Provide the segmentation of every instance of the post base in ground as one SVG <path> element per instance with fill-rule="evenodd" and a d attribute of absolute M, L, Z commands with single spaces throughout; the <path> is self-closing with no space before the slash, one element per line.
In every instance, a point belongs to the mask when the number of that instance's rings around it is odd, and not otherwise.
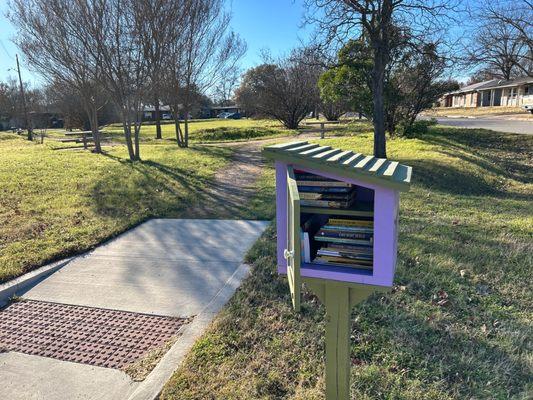
<path fill-rule="evenodd" d="M 306 285 L 312 290 L 323 303 L 326 309 L 326 330 L 325 334 L 326 354 L 326 400 L 349 400 L 350 396 L 350 345 L 351 309 L 357 304 L 365 300 L 376 291 L 387 291 L 389 288 L 366 285 L 348 284 L 340 282 L 313 280 L 305 280 Z"/>

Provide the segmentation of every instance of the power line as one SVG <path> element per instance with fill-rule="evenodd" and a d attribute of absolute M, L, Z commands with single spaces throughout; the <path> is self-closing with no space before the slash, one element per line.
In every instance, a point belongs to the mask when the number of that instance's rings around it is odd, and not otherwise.
<path fill-rule="evenodd" d="M 15 60 L 10 54 L 4 44 L 2 39 L 0 39 L 0 44 L 3 50 L 7 56 L 9 58 L 13 61 L 15 61 Z"/>

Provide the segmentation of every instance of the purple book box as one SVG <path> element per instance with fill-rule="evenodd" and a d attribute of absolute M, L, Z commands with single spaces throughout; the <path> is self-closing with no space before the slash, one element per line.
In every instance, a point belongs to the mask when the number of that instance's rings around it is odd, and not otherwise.
<path fill-rule="evenodd" d="M 288 260 L 292 257 L 297 257 L 296 263 L 299 271 L 298 284 L 300 279 L 313 278 L 322 280 L 388 287 L 392 286 L 396 266 L 399 192 L 409 190 L 412 168 L 390 160 L 363 155 L 358 153 L 301 141 L 273 145 L 264 148 L 263 155 L 275 161 L 276 177 L 277 241 L 277 257 L 278 273 L 287 274 Z M 345 266 L 337 266 L 325 263 L 321 264 L 315 260 L 317 249 L 321 244 L 312 239 L 315 232 L 310 233 L 311 239 L 311 261 L 305 263 L 299 230 L 302 221 L 312 215 L 318 215 L 317 219 L 326 224 L 329 218 L 348 219 L 362 218 L 373 222 L 373 234 L 371 250 L 366 250 L 374 255 L 372 268 L 361 269 Z M 326 178 L 355 185 L 355 200 L 350 205 L 343 208 L 330 208 L 310 202 L 300 201 L 298 190 L 301 181 L 296 181 L 302 174 L 308 176 L 318 175 L 317 180 Z"/>

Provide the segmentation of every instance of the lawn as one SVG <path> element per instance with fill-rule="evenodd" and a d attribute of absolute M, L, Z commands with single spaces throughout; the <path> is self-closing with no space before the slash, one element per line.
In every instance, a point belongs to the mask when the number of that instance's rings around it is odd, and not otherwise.
<path fill-rule="evenodd" d="M 202 120 L 193 120 L 189 122 L 189 133 L 191 142 L 198 143 L 208 143 L 225 141 L 246 140 L 261 138 L 268 138 L 290 134 L 291 131 L 284 129 L 280 122 L 269 120 L 239 119 L 240 120 L 226 119 L 204 119 Z M 176 140 L 174 121 L 164 121 L 162 125 L 162 134 L 163 142 L 174 141 Z M 151 123 L 144 123 L 141 129 L 140 136 L 143 141 L 150 141 L 155 140 L 156 130 L 155 124 Z M 106 135 L 110 135 L 116 139 L 122 139 L 123 132 L 120 124 L 112 124 L 103 129 Z M 183 121 L 180 127 L 184 130 Z"/>
<path fill-rule="evenodd" d="M 402 194 L 397 275 L 395 288 L 388 294 L 374 297 L 354 309 L 352 321 L 352 399 L 525 399 L 533 396 L 532 371 L 533 304 L 531 281 L 533 262 L 533 219 L 531 201 L 533 197 L 533 137 L 439 127 L 432 127 L 429 133 L 422 138 L 390 140 L 388 144 L 388 157 L 413 166 L 413 184 L 410 192 Z M 309 292 L 305 292 L 301 315 L 292 312 L 287 282 L 275 273 L 275 229 L 271 227 L 248 254 L 248 261 L 253 267 L 251 274 L 190 353 L 163 390 L 161 399 L 324 399 L 324 309 Z M 322 140 L 324 144 L 370 153 L 372 148 L 371 134 Z M 268 200 L 268 191 L 273 189 L 273 175 L 270 169 L 260 182 L 260 199 Z M 274 213 L 267 205 L 254 204 L 255 209 Z"/>
<path fill-rule="evenodd" d="M 191 205 L 198 201 L 202 191 L 214 176 L 215 171 L 226 164 L 231 153 L 229 149 L 201 146 L 181 150 L 176 144 L 143 145 L 140 151 L 144 162 L 130 163 L 124 146 L 110 147 L 107 155 L 96 155 L 86 151 L 52 150 L 56 143 L 50 140 L 41 145 L 35 142 L 29 142 L 15 135 L 0 132 L 0 282 L 17 276 L 49 261 L 84 251 L 113 236 L 151 217 L 178 217 Z"/>
<path fill-rule="evenodd" d="M 454 116 L 457 117 L 488 117 L 498 115 L 510 115 L 526 119 L 532 119 L 533 115 L 520 107 L 510 107 L 498 106 L 496 107 L 488 107 L 466 108 L 458 108 L 444 107 L 436 108 L 424 111 L 424 115 L 432 117 Z"/>

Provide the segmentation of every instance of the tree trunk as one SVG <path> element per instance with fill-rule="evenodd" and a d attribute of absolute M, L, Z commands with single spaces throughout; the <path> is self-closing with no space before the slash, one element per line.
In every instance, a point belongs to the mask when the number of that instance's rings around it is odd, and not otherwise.
<path fill-rule="evenodd" d="M 384 93 L 385 62 L 383 52 L 385 50 L 379 47 L 375 49 L 373 72 L 372 70 L 373 114 L 374 138 L 374 157 L 386 158 L 385 116 Z"/>
<path fill-rule="evenodd" d="M 186 148 L 188 147 L 189 129 L 188 124 L 188 112 L 186 109 L 185 113 L 184 124 L 184 140 L 183 147 Z"/>
<path fill-rule="evenodd" d="M 183 147 L 184 140 L 183 133 L 181 129 L 179 117 L 179 106 L 175 105 L 174 108 L 173 115 L 174 113 L 175 129 L 176 138 L 178 145 L 178 146 Z"/>
<path fill-rule="evenodd" d="M 154 104 L 155 113 L 156 133 L 156 139 L 162 139 L 161 126 L 160 109 L 159 100 L 160 99 L 156 98 Z"/>
<path fill-rule="evenodd" d="M 135 122 L 134 127 L 134 142 L 135 158 L 136 162 L 141 160 L 140 153 L 140 130 L 142 125 L 140 113 L 137 113 Z"/>
<path fill-rule="evenodd" d="M 95 147 L 94 150 L 95 153 L 102 153 L 100 138 L 99 134 L 98 117 L 97 111 L 96 107 L 92 107 L 90 118 L 91 126 L 92 133 Z"/>
<path fill-rule="evenodd" d="M 126 144 L 127 145 L 128 153 L 130 160 L 131 161 L 135 161 L 135 154 L 132 142 L 131 131 L 131 124 L 129 119 L 123 112 L 123 126 Z"/>

